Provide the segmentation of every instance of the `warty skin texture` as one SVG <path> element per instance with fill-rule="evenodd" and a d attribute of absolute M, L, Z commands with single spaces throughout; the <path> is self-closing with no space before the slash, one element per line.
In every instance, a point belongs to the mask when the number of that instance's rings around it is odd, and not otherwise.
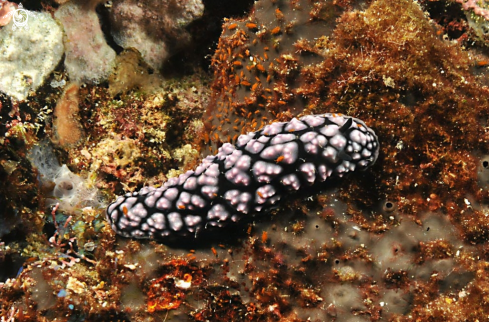
<path fill-rule="evenodd" d="M 238 138 L 236 146 L 226 143 L 221 147 L 216 155 L 206 157 L 196 169 L 169 180 L 159 188 L 145 187 L 138 192 L 128 193 L 120 197 L 107 208 L 107 218 L 115 232 L 125 237 L 142 238 L 152 238 L 162 240 L 197 239 L 205 233 L 248 221 L 256 215 L 277 207 L 279 201 L 288 195 L 305 188 L 309 191 L 317 191 L 324 187 L 328 178 L 341 177 L 346 173 L 366 169 L 376 161 L 379 151 L 379 142 L 374 132 L 361 120 L 339 114 L 310 115 L 287 122 L 279 122 L 268 125 L 258 131 L 242 135 Z"/>

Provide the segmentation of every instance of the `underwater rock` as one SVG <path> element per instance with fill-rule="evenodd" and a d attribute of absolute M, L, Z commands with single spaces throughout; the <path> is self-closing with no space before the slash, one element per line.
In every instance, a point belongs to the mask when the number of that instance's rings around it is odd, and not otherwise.
<path fill-rule="evenodd" d="M 112 35 L 117 44 L 127 50 L 131 47 L 135 48 L 139 51 L 146 62 L 155 69 L 159 69 L 167 58 L 177 50 L 190 42 L 190 36 L 185 28 L 188 24 L 203 15 L 204 6 L 201 0 L 187 0 L 183 1 L 159 0 L 148 0 L 144 1 L 130 0 L 115 0 L 112 4 L 110 15 Z"/>
<path fill-rule="evenodd" d="M 34 91 L 43 84 L 46 78 L 55 68 L 61 59 L 64 51 L 62 39 L 63 35 L 62 30 L 49 14 L 30 11 L 26 11 L 28 16 L 26 26 L 16 26 L 16 22 L 12 21 L 6 26 L 0 29 L 0 91 L 8 95 L 17 100 L 22 100 L 26 99 L 30 91 Z"/>
<path fill-rule="evenodd" d="M 99 19 L 93 5 L 84 4 L 83 1 L 71 1 L 61 6 L 56 12 L 55 16 L 64 28 L 65 36 L 63 40 L 66 49 L 65 66 L 71 81 L 95 83 L 96 84 L 106 79 L 109 75 L 113 68 L 116 55 L 115 51 L 107 44 L 99 22 Z"/>

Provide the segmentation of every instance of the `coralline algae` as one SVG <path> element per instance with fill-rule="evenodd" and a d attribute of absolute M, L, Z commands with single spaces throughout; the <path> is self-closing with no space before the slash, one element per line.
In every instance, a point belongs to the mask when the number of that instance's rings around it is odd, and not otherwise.
<path fill-rule="evenodd" d="M 366 169 L 376 161 L 380 149 L 376 134 L 360 120 L 339 114 L 307 115 L 287 122 L 279 122 L 266 126 L 262 130 L 242 135 L 238 138 L 236 147 L 228 143 L 224 144 L 215 156 L 209 156 L 193 171 L 189 171 L 177 178 L 170 179 L 161 188 L 145 187 L 140 192 L 128 193 L 118 199 L 108 207 L 107 216 L 113 229 L 119 234 L 126 237 L 168 239 L 183 238 L 197 238 L 207 230 L 216 227 L 222 228 L 244 220 L 250 214 L 264 212 L 274 208 L 285 195 L 305 187 L 318 189 L 329 177 L 340 177 L 349 172 Z"/>

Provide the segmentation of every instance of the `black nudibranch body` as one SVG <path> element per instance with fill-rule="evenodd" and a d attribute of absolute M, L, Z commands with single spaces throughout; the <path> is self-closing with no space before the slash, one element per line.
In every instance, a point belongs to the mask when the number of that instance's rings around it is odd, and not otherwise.
<path fill-rule="evenodd" d="M 196 169 L 169 180 L 159 188 L 145 187 L 138 192 L 128 193 L 120 197 L 107 208 L 107 217 L 115 232 L 125 237 L 167 239 L 194 239 L 207 230 L 217 231 L 222 228 L 276 207 L 278 202 L 286 196 L 306 187 L 319 190 L 330 177 L 341 177 L 346 173 L 366 169 L 376 161 L 379 151 L 379 142 L 374 132 L 358 119 L 342 115 L 329 113 L 321 115 L 311 115 L 285 122 L 272 123 L 258 131 L 239 136 L 236 146 L 226 143 L 221 147 L 216 155 L 206 157 Z"/>

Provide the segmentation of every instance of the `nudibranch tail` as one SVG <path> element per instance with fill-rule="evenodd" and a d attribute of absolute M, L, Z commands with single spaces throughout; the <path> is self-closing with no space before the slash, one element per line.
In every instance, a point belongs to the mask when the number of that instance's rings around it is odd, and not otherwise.
<path fill-rule="evenodd" d="M 362 120 L 338 114 L 309 115 L 286 122 L 279 122 L 268 125 L 256 132 L 251 132 L 238 137 L 236 146 L 226 143 L 221 147 L 216 155 L 206 157 L 196 169 L 169 180 L 159 188 L 145 187 L 138 192 L 128 193 L 120 197 L 107 208 L 107 217 L 115 232 L 125 237 L 162 239 L 197 238 L 205 231 L 219 229 L 249 219 L 254 215 L 274 209 L 283 197 L 305 187 L 320 189 L 329 177 L 340 177 L 349 172 L 366 169 L 376 161 L 379 151 L 379 142 L 373 130 L 367 127 Z"/>

